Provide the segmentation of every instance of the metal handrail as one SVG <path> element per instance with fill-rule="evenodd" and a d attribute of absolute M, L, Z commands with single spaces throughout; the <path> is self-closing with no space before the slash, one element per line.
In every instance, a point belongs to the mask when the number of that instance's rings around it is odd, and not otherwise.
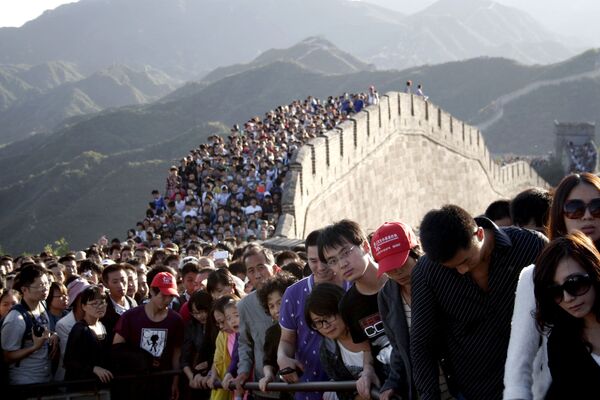
<path fill-rule="evenodd" d="M 88 379 L 21 385 L 15 385 L 9 386 L 9 390 L 14 393 L 42 393 L 50 389 L 65 388 L 89 385 L 89 390 L 96 391 L 102 388 L 108 388 L 114 381 L 119 382 L 151 377 L 169 376 L 181 374 L 181 370 L 171 370 L 167 371 L 155 372 L 145 374 L 115 376 L 111 382 L 107 384 L 103 384 L 96 379 Z M 292 391 L 314 391 L 318 392 L 327 391 L 352 391 L 356 389 L 356 381 L 319 381 L 317 382 L 302 382 L 296 383 L 272 382 L 268 383 L 266 387 L 267 391 L 287 392 Z M 247 382 L 243 384 L 243 389 L 256 391 L 260 390 L 258 382 Z M 379 391 L 377 387 L 372 387 L 371 392 L 371 398 L 379 400 Z M 223 388 L 218 380 L 215 384 L 215 388 Z M 235 384 L 231 383 L 228 390 L 235 390 Z M 81 393 L 86 389 L 80 389 Z"/>

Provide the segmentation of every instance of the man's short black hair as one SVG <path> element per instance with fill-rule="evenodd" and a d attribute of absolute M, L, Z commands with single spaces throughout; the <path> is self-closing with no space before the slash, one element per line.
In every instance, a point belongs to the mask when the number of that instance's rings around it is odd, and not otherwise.
<path fill-rule="evenodd" d="M 305 240 L 305 248 L 307 248 L 313 246 L 317 246 L 318 239 L 322 229 L 318 229 L 313 231 L 308 234 Z"/>
<path fill-rule="evenodd" d="M 22 288 L 27 287 L 33 283 L 37 278 L 42 276 L 48 272 L 46 268 L 39 264 L 28 264 L 20 269 L 16 276 L 13 284 L 13 288 L 23 294 Z"/>
<path fill-rule="evenodd" d="M 477 230 L 477 225 L 474 219 L 468 212 L 456 205 L 446 205 L 438 210 L 432 210 L 427 213 L 423 219 L 420 226 L 420 240 L 423 248 L 428 257 L 433 261 L 442 263 L 453 258 L 459 250 L 469 248 L 474 234 Z"/>
<path fill-rule="evenodd" d="M 495 221 L 500 220 L 504 218 L 510 218 L 510 201 L 502 199 L 501 200 L 497 200 L 489 204 L 485 212 L 485 217 L 489 218 L 490 220 Z"/>
<path fill-rule="evenodd" d="M 550 205 L 552 200 L 552 196 L 548 190 L 539 188 L 530 188 L 518 194 L 511 202 L 510 211 L 513 222 L 516 226 L 523 226 L 528 225 L 532 220 L 535 226 L 540 228 L 547 225 Z"/>
<path fill-rule="evenodd" d="M 344 246 L 346 242 L 359 247 L 363 242 L 367 241 L 367 237 L 357 222 L 348 219 L 344 219 L 328 226 L 322 230 L 318 237 L 317 243 L 318 247 L 318 254 L 321 262 L 326 262 L 324 251 L 326 248 L 339 247 Z"/>

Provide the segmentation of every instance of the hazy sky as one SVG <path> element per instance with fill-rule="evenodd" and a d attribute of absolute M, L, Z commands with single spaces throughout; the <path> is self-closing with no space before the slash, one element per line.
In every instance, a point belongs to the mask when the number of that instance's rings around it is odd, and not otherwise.
<path fill-rule="evenodd" d="M 0 27 L 11 26 L 20 26 L 28 21 L 36 18 L 48 9 L 53 9 L 62 4 L 76 2 L 79 0 L 0 0 Z"/>
<path fill-rule="evenodd" d="M 566 2 L 562 0 L 495 0 L 500 3 L 518 8 L 529 13 L 549 29 L 563 36 L 569 36 L 583 39 L 582 46 L 591 45 L 600 46 L 600 25 L 596 22 L 600 14 L 600 2 L 593 0 L 570 0 Z M 0 0 L 0 27 L 7 26 L 20 26 L 26 22 L 39 16 L 44 10 L 54 8 L 61 4 L 77 2 L 79 0 Z M 421 10 L 437 0 L 366 0 L 366 1 L 388 7 L 409 14 Z"/>

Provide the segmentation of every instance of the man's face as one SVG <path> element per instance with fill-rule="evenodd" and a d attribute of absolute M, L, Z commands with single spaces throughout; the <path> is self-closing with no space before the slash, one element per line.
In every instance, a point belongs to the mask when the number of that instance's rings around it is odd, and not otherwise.
<path fill-rule="evenodd" d="M 65 267 L 65 272 L 67 276 L 67 277 L 73 275 L 77 274 L 77 265 L 75 260 L 67 260 L 69 261 L 64 261 L 63 264 Z"/>
<path fill-rule="evenodd" d="M 119 260 L 121 255 L 119 249 L 114 249 L 111 253 L 111 259 L 115 261 Z"/>
<path fill-rule="evenodd" d="M 245 260 L 247 271 L 247 276 L 252 286 L 257 290 L 261 288 L 265 280 L 272 275 L 273 271 L 273 265 L 268 264 L 266 259 L 264 255 L 262 253 L 248 256 Z"/>
<path fill-rule="evenodd" d="M 163 310 L 167 309 L 173 300 L 175 296 L 171 295 L 166 295 L 161 292 L 159 292 L 159 293 L 151 298 L 151 302 L 155 304 L 159 309 Z"/>
<path fill-rule="evenodd" d="M 128 285 L 128 279 L 127 274 L 123 271 L 114 271 L 109 273 L 107 277 L 107 282 L 105 282 L 105 286 L 109 289 L 111 297 L 118 299 L 122 298 L 126 294 Z"/>
<path fill-rule="evenodd" d="M 133 271 L 127 269 L 126 273 L 128 278 L 127 283 L 128 281 L 127 290 L 127 295 L 133 298 L 138 289 L 138 280 L 137 273 Z"/>
<path fill-rule="evenodd" d="M 355 245 L 344 240 L 343 245 L 326 248 L 323 249 L 323 254 L 326 261 L 330 268 L 338 268 L 344 280 L 351 282 L 354 282 L 363 277 L 368 265 L 368 245 L 366 242 L 360 245 Z"/>
<path fill-rule="evenodd" d="M 481 265 L 483 237 L 483 229 L 480 227 L 474 235 L 468 248 L 464 249 L 459 249 L 451 259 L 442 263 L 446 268 L 456 269 L 456 271 L 462 275 L 473 271 Z"/>
<path fill-rule="evenodd" d="M 136 250 L 135 252 L 135 256 L 140 262 L 141 263 L 145 265 L 149 262 L 149 253 L 143 250 Z"/>
<path fill-rule="evenodd" d="M 49 291 L 50 283 L 46 274 L 42 274 L 41 276 L 36 278 L 30 285 L 23 287 L 23 295 L 25 299 L 33 301 L 40 301 L 45 300 L 48 296 Z"/>
<path fill-rule="evenodd" d="M 329 267 L 326 263 L 322 263 L 319 258 L 318 253 L 318 246 L 307 246 L 307 253 L 308 265 L 314 277 L 315 284 L 329 282 L 331 282 L 335 279 L 336 273 L 335 269 Z"/>
<path fill-rule="evenodd" d="M 404 264 L 396 268 L 386 272 L 386 275 L 400 285 L 405 286 L 410 285 L 411 279 L 411 275 L 415 265 L 416 265 L 416 261 L 413 257 L 409 256 Z"/>
<path fill-rule="evenodd" d="M 195 272 L 188 272 L 183 278 L 183 285 L 187 293 L 190 294 L 194 293 L 198 288 L 198 284 L 196 282 L 196 278 L 198 274 Z"/>
<path fill-rule="evenodd" d="M 59 283 L 64 283 L 65 281 L 65 275 L 62 268 L 57 265 L 50 268 L 50 270 L 54 277 L 54 280 Z"/>

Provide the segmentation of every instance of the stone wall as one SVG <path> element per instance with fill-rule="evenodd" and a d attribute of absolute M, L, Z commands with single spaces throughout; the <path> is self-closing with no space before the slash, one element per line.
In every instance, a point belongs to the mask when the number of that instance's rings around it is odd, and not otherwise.
<path fill-rule="evenodd" d="M 547 185 L 526 162 L 522 161 L 503 166 L 492 161 L 480 131 L 455 119 L 448 113 L 417 96 L 394 92 L 381 96 L 379 105 L 369 107 L 335 129 L 324 134 L 300 148 L 291 162 L 282 200 L 283 211 L 275 236 L 302 239 L 311 231 L 343 218 L 356 219 L 369 233 L 385 221 L 398 220 L 417 226 L 426 212 L 447 203 L 456 203 L 475 215 L 482 213 L 490 202 L 499 198 L 509 198 L 527 187 Z"/>

